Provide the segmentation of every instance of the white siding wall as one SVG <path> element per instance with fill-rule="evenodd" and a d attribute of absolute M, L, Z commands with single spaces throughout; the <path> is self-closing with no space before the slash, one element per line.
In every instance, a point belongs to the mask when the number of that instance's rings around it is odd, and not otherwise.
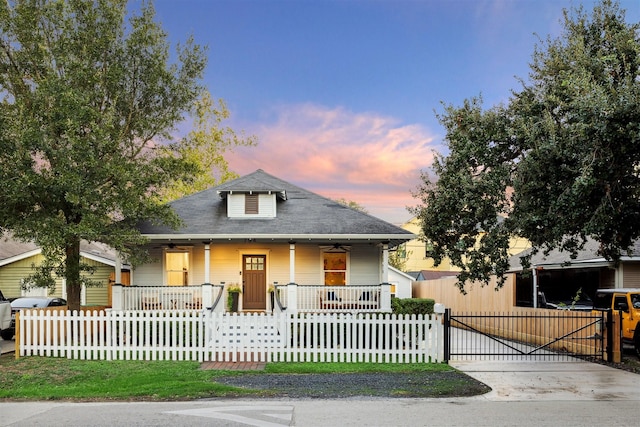
<path fill-rule="evenodd" d="M 323 279 L 321 269 L 320 249 L 318 245 L 304 245 L 296 244 L 296 249 L 295 280 L 298 285 L 318 285 L 323 284 Z"/>
<path fill-rule="evenodd" d="M 204 263 L 204 245 L 196 245 L 192 251 L 191 257 L 192 257 L 191 261 L 190 282 L 189 280 L 190 285 L 200 285 L 205 283 L 204 276 L 205 278 Z"/>
<path fill-rule="evenodd" d="M 640 288 L 640 264 L 633 262 L 625 262 L 623 265 L 623 286 L 626 288 Z"/>
<path fill-rule="evenodd" d="M 158 248 L 149 250 L 149 254 L 152 259 L 152 262 L 142 265 L 136 267 L 132 274 L 132 285 L 141 286 L 159 286 L 164 284 L 163 279 L 163 264 L 162 260 L 163 252 L 161 248 Z"/>
<path fill-rule="evenodd" d="M 213 243 L 210 247 L 211 256 L 210 267 L 211 271 L 210 273 L 211 283 L 218 284 L 221 282 L 230 283 L 241 283 L 241 278 L 240 274 L 241 268 L 239 259 L 238 244 L 232 244 L 234 243 L 225 244 Z"/>
<path fill-rule="evenodd" d="M 380 283 L 380 248 L 373 245 L 368 246 L 353 246 L 350 255 L 350 284 L 357 285 L 371 285 Z"/>
<path fill-rule="evenodd" d="M 210 280 L 212 284 L 227 283 L 242 283 L 242 255 L 267 255 L 267 283 L 287 284 L 289 280 L 290 251 L 288 243 L 272 243 L 267 245 L 263 243 L 241 244 L 236 242 L 210 244 Z M 353 245 L 349 255 L 349 271 L 348 284 L 363 285 L 379 284 L 380 260 L 380 249 L 372 245 L 361 246 Z M 323 285 L 321 250 L 318 244 L 295 244 L 295 282 L 300 285 Z M 161 248 L 150 251 L 154 262 L 137 267 L 133 274 L 133 285 L 163 285 L 163 252 Z M 190 284 L 197 285 L 204 283 L 204 245 L 194 245 L 192 253 Z"/>

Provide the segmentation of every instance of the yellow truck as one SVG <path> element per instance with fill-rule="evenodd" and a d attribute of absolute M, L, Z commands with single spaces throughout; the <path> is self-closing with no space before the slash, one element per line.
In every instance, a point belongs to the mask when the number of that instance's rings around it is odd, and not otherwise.
<path fill-rule="evenodd" d="M 623 343 L 630 344 L 634 347 L 636 353 L 640 358 L 640 327 L 637 326 L 640 319 L 640 288 L 619 288 L 615 289 L 597 289 L 594 300 L 594 309 L 599 310 L 612 310 L 621 312 L 622 322 L 622 335 Z"/>

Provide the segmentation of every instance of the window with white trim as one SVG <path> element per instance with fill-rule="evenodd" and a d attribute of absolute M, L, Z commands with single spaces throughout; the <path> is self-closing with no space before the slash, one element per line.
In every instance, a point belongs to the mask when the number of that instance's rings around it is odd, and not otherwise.
<path fill-rule="evenodd" d="M 347 252 L 323 252 L 323 266 L 324 284 L 330 286 L 342 286 L 346 285 L 347 277 Z"/>
<path fill-rule="evenodd" d="M 165 271 L 166 285 L 171 286 L 189 286 L 190 264 L 191 255 L 190 250 L 182 249 L 170 249 L 165 252 Z"/>

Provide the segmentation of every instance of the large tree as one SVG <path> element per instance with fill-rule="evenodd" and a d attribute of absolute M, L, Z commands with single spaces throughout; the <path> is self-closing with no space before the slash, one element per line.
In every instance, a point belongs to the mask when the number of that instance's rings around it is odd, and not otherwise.
<path fill-rule="evenodd" d="M 459 107 L 446 105 L 439 119 L 445 128 L 449 155 L 439 155 L 433 165 L 434 177 L 425 174 L 416 194 L 422 203 L 414 210 L 422 222 L 424 238 L 433 243 L 433 256 L 437 262 L 448 256 L 454 265 L 462 268 L 458 283 L 461 288 L 466 280 L 477 280 L 487 283 L 491 275 L 503 276 L 507 269 L 509 236 L 527 237 L 533 247 L 532 253 L 558 248 L 574 255 L 589 237 L 600 243 L 600 255 L 616 262 L 640 235 L 640 25 L 625 22 L 625 13 L 615 1 L 603 0 L 589 14 L 582 7 L 564 11 L 564 30 L 559 38 L 542 40 L 534 50 L 528 80 L 521 79 L 522 89 L 513 93 L 508 103 L 483 110 L 482 98 L 471 98 Z M 523 264 L 527 266 L 528 258 L 523 257 Z"/>
<path fill-rule="evenodd" d="M 159 198 L 166 183 L 192 176 L 198 172 L 198 165 L 181 155 L 180 146 L 184 141 L 171 142 L 170 133 L 189 111 L 203 91 L 200 81 L 206 62 L 205 50 L 190 39 L 171 57 L 166 34 L 154 20 L 154 8 L 145 2 L 138 12 L 127 11 L 127 0 L 4 0 L 0 5 L 0 229 L 9 230 L 18 238 L 34 241 L 41 246 L 47 261 L 40 271 L 42 278 L 53 272 L 66 278 L 67 297 L 71 309 L 79 309 L 82 279 L 79 247 L 82 240 L 106 242 L 125 256 L 131 254 L 131 247 L 142 240 L 134 225 L 143 218 L 176 225 L 178 218 Z"/>
<path fill-rule="evenodd" d="M 199 172 L 192 179 L 186 180 L 179 177 L 168 184 L 162 192 L 164 200 L 169 201 L 197 192 L 236 178 L 238 174 L 230 169 L 224 154 L 239 146 L 256 146 L 256 140 L 255 136 L 245 137 L 243 133 L 238 134 L 230 126 L 223 126 L 222 122 L 229 118 L 230 114 L 224 101 L 220 98 L 216 103 L 212 98 L 209 92 L 205 91 L 195 104 L 194 113 L 193 128 L 188 134 L 177 149 L 179 155 L 197 166 Z M 169 147 L 168 154 L 175 148 Z"/>

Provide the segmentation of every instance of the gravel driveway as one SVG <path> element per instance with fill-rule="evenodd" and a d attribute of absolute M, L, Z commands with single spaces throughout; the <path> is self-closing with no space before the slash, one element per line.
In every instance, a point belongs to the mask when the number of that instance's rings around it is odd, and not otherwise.
<path fill-rule="evenodd" d="M 489 387 L 463 373 L 454 371 L 445 372 L 430 372 L 405 374 L 401 373 L 365 373 L 331 374 L 250 374 L 216 377 L 215 381 L 223 384 L 255 390 L 264 390 L 263 397 L 322 398 L 375 397 L 446 397 L 479 395 L 490 391 Z"/>

